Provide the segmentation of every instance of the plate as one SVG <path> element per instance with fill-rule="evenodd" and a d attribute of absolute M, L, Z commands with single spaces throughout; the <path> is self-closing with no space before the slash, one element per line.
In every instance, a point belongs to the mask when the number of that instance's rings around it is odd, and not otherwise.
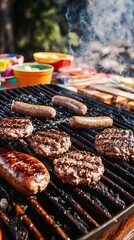
<path fill-rule="evenodd" d="M 82 66 L 76 65 L 74 66 L 68 66 L 59 68 L 58 71 L 62 73 L 65 73 L 73 75 L 80 74 L 92 74 L 90 73 L 94 74 L 97 73 L 96 69 L 89 67 Z"/>

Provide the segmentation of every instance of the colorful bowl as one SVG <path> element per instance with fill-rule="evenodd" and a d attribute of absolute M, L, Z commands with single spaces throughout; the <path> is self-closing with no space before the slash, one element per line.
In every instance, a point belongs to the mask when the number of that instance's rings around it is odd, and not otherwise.
<path fill-rule="evenodd" d="M 60 67 L 67 66 L 68 66 L 73 62 L 74 58 L 72 55 L 60 53 L 52 52 L 37 52 L 33 54 L 34 59 L 37 63 L 41 63 L 50 64 L 53 66 L 55 71 L 57 71 Z"/>
<path fill-rule="evenodd" d="M 13 54 L 9 53 L 4 53 L 0 54 L 0 70 L 1 72 L 6 71 L 6 70 L 9 65 L 11 66 L 15 64 L 22 64 L 24 61 L 24 56 L 22 55 L 11 53 Z"/>
<path fill-rule="evenodd" d="M 52 75 L 53 71 L 53 66 L 47 64 L 29 63 L 26 63 L 22 64 L 17 64 L 12 67 L 14 74 L 16 78 L 17 85 L 20 87 L 33 85 L 42 84 L 50 84 L 51 82 Z"/>
<path fill-rule="evenodd" d="M 24 56 L 22 55 L 11 53 L 13 54 L 9 53 L 10 54 L 6 53 L 2 53 L 4 54 L 0 54 L 0 72 L 2 77 L 7 77 L 15 75 L 13 73 L 12 66 L 16 64 L 22 64 L 24 61 Z"/>

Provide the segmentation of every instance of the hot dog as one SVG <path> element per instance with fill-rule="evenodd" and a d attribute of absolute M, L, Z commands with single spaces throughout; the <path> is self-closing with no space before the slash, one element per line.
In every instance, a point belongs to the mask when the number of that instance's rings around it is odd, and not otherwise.
<path fill-rule="evenodd" d="M 0 177 L 4 178 L 7 181 L 17 190 L 23 194 L 28 195 L 35 194 L 44 190 L 47 186 L 50 180 L 50 176 L 49 173 L 44 165 L 38 160 L 30 155 L 19 152 L 7 152 L 9 153 L 1 154 L 0 157 Z"/>
<path fill-rule="evenodd" d="M 54 118 L 56 115 L 56 110 L 53 108 L 49 106 L 41 105 L 30 104 L 19 101 L 13 101 L 11 105 L 11 110 L 15 112 L 31 116 L 40 117 L 50 118 Z"/>
<path fill-rule="evenodd" d="M 103 128 L 110 127 L 113 125 L 113 119 L 107 116 L 102 116 L 92 117 L 74 116 L 70 118 L 70 123 L 71 127 L 78 128 L 92 128 L 99 127 L 97 128 L 105 127 Z"/>
<path fill-rule="evenodd" d="M 68 97 L 57 95 L 56 95 L 52 97 L 52 103 L 58 105 L 65 107 L 79 114 L 85 115 L 87 111 L 87 106 L 84 104 L 74 99 Z"/>

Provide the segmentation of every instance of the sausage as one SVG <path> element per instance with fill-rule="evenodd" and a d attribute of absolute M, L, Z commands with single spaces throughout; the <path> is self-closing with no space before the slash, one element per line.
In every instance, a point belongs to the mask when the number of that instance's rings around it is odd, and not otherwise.
<path fill-rule="evenodd" d="M 13 101 L 11 105 L 11 110 L 18 113 L 27 115 L 37 117 L 54 118 L 56 115 L 56 110 L 53 108 L 49 106 L 33 104 L 31 104 L 19 101 Z"/>
<path fill-rule="evenodd" d="M 56 95 L 52 97 L 52 103 L 58 105 L 65 107 L 79 114 L 85 115 L 87 111 L 87 106 L 84 104 L 74 99 L 68 97 L 57 95 Z"/>
<path fill-rule="evenodd" d="M 102 127 L 106 128 L 107 127 L 111 127 L 113 124 L 113 119 L 107 116 L 103 116 L 91 117 L 75 116 L 74 116 L 70 118 L 70 123 L 71 127 L 78 128 L 92 128 L 96 127 L 100 128 Z"/>
<path fill-rule="evenodd" d="M 17 190 L 21 193 L 27 195 L 35 194 L 44 190 L 47 186 L 50 180 L 50 176 L 48 171 L 44 165 L 38 160 L 30 155 L 19 152 L 8 152 L 0 155 L 0 177 L 4 178 L 7 181 Z"/>

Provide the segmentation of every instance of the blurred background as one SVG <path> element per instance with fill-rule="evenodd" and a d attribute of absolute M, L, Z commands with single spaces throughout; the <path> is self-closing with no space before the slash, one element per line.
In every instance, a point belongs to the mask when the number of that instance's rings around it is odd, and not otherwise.
<path fill-rule="evenodd" d="M 125 76 L 134 76 L 134 0 L 100 0 L 102 1 L 94 0 L 43 0 L 35 1 L 29 0 L 25 1 L 21 0 L 1 0 L 0 9 L 0 14 L 1 18 L 0 25 L 0 53 L 15 53 L 24 55 L 26 61 L 33 61 L 33 52 L 46 51 L 68 53 L 73 54 L 75 58 L 74 63 L 86 63 L 94 67 L 99 71 L 107 73 L 114 73 Z"/>
<path fill-rule="evenodd" d="M 43 0 L 35 1 L 29 0 L 25 1 L 21 0 L 1 0 L 0 9 L 0 14 L 1 18 L 0 25 L 0 53 L 15 52 L 24 55 L 26 60 L 29 61 L 33 60 L 32 54 L 36 51 L 45 51 L 68 52 L 68 43 L 69 45 L 68 35 L 69 27 L 66 18 L 67 7 L 66 6 L 67 0 L 48 1 Z"/>

